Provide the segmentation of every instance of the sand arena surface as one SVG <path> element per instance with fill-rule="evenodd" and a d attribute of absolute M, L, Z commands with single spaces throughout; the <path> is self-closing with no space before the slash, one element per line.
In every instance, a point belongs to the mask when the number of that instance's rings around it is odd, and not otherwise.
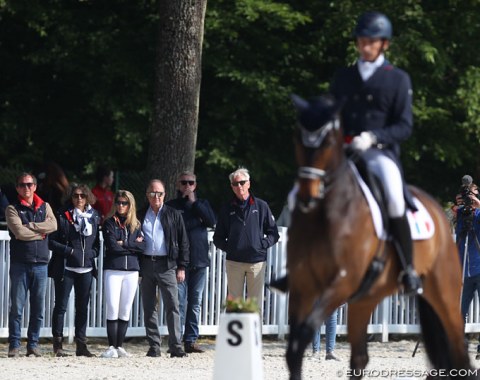
<path fill-rule="evenodd" d="M 42 358 L 25 357 L 25 343 L 22 347 L 20 358 L 7 358 L 8 344 L 5 340 L 0 341 L 0 378 L 4 380 L 63 379 L 102 380 L 179 379 L 212 380 L 215 362 L 215 340 L 201 340 L 199 344 L 207 350 L 202 354 L 190 354 L 185 358 L 170 358 L 166 351 L 166 347 L 162 345 L 162 356 L 158 358 L 145 357 L 148 346 L 145 339 L 132 339 L 125 343 L 124 348 L 134 357 L 114 359 L 75 357 L 75 345 L 67 344 L 63 346 L 72 356 L 61 358 L 53 357 L 51 342 L 46 339 L 41 341 L 40 347 L 43 354 Z M 425 352 L 421 344 L 415 357 L 411 357 L 416 343 L 414 339 L 385 343 L 373 342 L 369 343 L 370 362 L 368 366 L 365 378 L 402 379 L 425 379 L 423 373 L 429 369 Z M 319 358 L 313 358 L 308 350 L 305 356 L 303 371 L 303 379 L 347 379 L 350 352 L 348 343 L 340 339 L 335 352 L 341 361 L 324 361 L 324 351 Z M 288 380 L 288 372 L 285 360 L 286 341 L 264 339 L 262 345 L 263 364 L 265 380 Z M 98 356 L 107 348 L 105 339 L 92 339 L 89 343 L 89 349 Z M 475 360 L 476 342 L 472 341 L 469 346 L 473 367 L 478 367 L 480 362 Z M 322 336 L 322 349 L 325 342 Z"/>

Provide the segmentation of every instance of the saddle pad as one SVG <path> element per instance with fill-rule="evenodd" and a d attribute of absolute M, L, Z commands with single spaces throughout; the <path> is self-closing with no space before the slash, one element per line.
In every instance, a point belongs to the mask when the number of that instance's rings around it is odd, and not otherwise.
<path fill-rule="evenodd" d="M 407 210 L 407 217 L 410 227 L 412 240 L 423 240 L 431 238 L 435 231 L 435 225 L 430 215 L 418 198 L 413 197 L 413 199 L 418 211 L 414 212 Z M 387 234 L 384 227 L 380 209 L 370 190 L 360 175 L 357 169 L 353 163 L 348 161 L 369 205 L 376 233 L 378 238 L 384 240 L 386 239 Z"/>

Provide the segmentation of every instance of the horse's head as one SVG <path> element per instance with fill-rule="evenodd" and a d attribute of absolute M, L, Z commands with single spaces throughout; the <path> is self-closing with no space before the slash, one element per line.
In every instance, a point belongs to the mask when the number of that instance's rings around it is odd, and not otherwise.
<path fill-rule="evenodd" d="M 335 176 L 336 170 L 344 161 L 343 144 L 343 133 L 340 125 L 339 112 L 341 105 L 332 97 L 324 95 L 307 101 L 296 95 L 292 95 L 292 100 L 297 110 L 299 125 L 295 134 L 295 148 L 297 162 L 299 166 L 298 173 L 298 183 L 297 204 L 302 212 L 308 212 L 316 206 L 319 200 L 323 199 L 328 191 L 331 183 Z"/>

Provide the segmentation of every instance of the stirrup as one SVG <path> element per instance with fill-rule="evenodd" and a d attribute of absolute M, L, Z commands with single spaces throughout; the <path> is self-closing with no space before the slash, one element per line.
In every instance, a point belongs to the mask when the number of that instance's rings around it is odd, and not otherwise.
<path fill-rule="evenodd" d="M 415 295 L 419 295 L 423 294 L 423 287 L 422 282 L 420 278 L 414 269 L 408 267 L 408 269 L 401 271 L 398 277 L 398 283 L 403 286 L 404 295 L 409 296 Z"/>

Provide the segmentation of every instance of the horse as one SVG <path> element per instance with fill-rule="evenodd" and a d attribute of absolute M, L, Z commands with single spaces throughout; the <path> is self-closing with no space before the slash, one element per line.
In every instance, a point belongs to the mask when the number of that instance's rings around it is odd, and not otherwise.
<path fill-rule="evenodd" d="M 289 293 L 289 311 L 290 329 L 286 357 L 291 380 L 301 380 L 303 354 L 315 331 L 336 308 L 348 301 L 348 340 L 351 346 L 350 369 L 351 378 L 360 378 L 368 362 L 367 339 L 367 328 L 372 312 L 382 299 L 400 290 L 398 279 L 401 269 L 394 245 L 389 239 L 376 234 L 368 203 L 357 178 L 355 167 L 346 153 L 343 131 L 339 116 L 341 104 L 326 94 L 308 101 L 292 95 L 300 120 L 294 136 L 296 161 L 299 166 L 296 184 L 295 204 L 288 233 L 287 252 L 287 278 L 278 281 Z M 423 295 L 417 296 L 420 321 L 426 352 L 433 368 L 445 370 L 471 370 L 460 307 L 462 273 L 457 248 L 452 238 L 448 221 L 440 205 L 428 194 L 416 187 L 408 186 L 409 191 L 428 210 L 435 227 L 433 235 L 427 239 L 414 241 L 414 266 L 423 281 Z M 382 270 L 368 284 L 368 278 L 380 261 Z"/>

